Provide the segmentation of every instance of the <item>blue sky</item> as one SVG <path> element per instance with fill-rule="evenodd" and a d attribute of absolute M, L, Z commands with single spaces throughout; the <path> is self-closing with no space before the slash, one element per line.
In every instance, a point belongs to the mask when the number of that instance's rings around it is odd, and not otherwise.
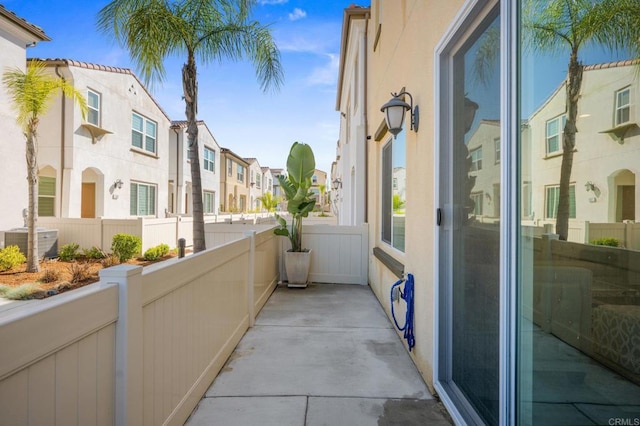
<path fill-rule="evenodd" d="M 284 169 L 289 148 L 295 140 L 310 144 L 314 151 L 318 168 L 329 172 L 339 134 L 339 114 L 335 111 L 336 91 L 343 10 L 352 2 L 348 0 L 258 0 L 254 13 L 254 18 L 269 25 L 280 49 L 285 75 L 284 86 L 277 92 L 261 92 L 252 67 L 248 62 L 198 64 L 199 80 L 199 105 L 198 118 L 206 121 L 218 143 L 244 157 L 256 157 L 262 166 Z M 96 15 L 109 1 L 51 0 L 1 0 L 4 7 L 43 29 L 53 41 L 40 43 L 27 51 L 27 57 L 72 59 L 105 65 L 129 68 L 138 74 L 126 51 L 106 36 L 96 30 Z M 167 80 L 162 84 L 152 88 L 152 93 L 173 120 L 184 120 L 180 70 L 184 59 L 174 58 L 167 61 Z"/>

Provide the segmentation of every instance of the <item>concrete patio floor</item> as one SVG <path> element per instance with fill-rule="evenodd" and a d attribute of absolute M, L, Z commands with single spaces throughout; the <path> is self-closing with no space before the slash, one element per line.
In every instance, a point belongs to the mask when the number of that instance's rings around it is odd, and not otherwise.
<path fill-rule="evenodd" d="M 452 425 L 443 405 L 432 397 L 387 317 L 369 287 L 352 285 L 316 284 L 302 290 L 279 286 L 257 318 L 255 326 L 248 331 L 187 422 L 188 426 L 205 425 L 261 426 L 372 425 Z"/>

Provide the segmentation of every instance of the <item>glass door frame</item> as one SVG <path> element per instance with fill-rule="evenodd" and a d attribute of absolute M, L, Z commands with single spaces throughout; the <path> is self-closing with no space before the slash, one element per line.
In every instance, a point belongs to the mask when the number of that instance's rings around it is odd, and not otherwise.
<path fill-rule="evenodd" d="M 516 60 L 518 51 L 519 30 L 518 26 L 519 2 L 503 1 L 497 6 L 498 0 L 468 0 L 464 4 L 436 48 L 435 53 L 434 123 L 435 127 L 435 201 L 441 223 L 436 229 L 434 244 L 435 261 L 434 276 L 435 287 L 434 364 L 434 387 L 456 423 L 483 423 L 480 418 L 452 380 L 452 299 L 451 272 L 447 267 L 451 262 L 451 253 L 441 253 L 440 239 L 448 238 L 448 248 L 452 247 L 452 233 L 444 234 L 445 230 L 450 232 L 453 209 L 442 201 L 450 189 L 452 178 L 452 170 L 441 170 L 441 145 L 453 140 L 452 120 L 453 114 L 453 58 L 457 50 L 491 10 L 499 6 L 500 20 L 500 110 L 501 164 L 500 247 L 499 358 L 499 423 L 503 425 L 515 424 L 517 316 L 516 307 L 517 261 L 517 231 L 519 206 L 517 181 L 519 172 L 517 168 L 519 132 L 517 100 L 519 71 Z M 451 149 L 446 160 L 452 165 Z"/>

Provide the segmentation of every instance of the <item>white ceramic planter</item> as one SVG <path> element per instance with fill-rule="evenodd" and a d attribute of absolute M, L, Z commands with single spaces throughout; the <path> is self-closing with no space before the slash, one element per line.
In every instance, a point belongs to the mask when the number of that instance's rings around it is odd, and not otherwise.
<path fill-rule="evenodd" d="M 288 282 L 288 287 L 306 287 L 307 285 L 311 259 L 311 250 L 304 252 L 293 252 L 289 251 L 285 252 L 285 257 L 284 259 Z"/>

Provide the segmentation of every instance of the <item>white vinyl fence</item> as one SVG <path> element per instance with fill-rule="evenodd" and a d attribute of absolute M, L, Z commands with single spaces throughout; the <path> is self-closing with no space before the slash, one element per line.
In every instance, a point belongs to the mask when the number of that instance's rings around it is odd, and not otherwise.
<path fill-rule="evenodd" d="M 618 240 L 621 247 L 633 250 L 640 250 L 640 223 L 627 222 L 621 223 L 592 223 L 588 221 L 569 220 L 569 226 L 568 241 L 573 242 L 588 244 L 595 240 L 603 238 L 614 238 Z M 555 233 L 555 223 L 538 221 L 535 224 L 530 221 L 523 221 L 522 226 L 531 227 L 535 236 L 539 236 L 545 233 Z"/>
<path fill-rule="evenodd" d="M 161 243 L 167 244 L 172 248 L 177 247 L 179 238 L 185 238 L 187 248 L 193 245 L 193 219 L 189 217 L 181 217 L 180 216 L 165 218 L 108 219 L 100 218 L 93 219 L 41 217 L 38 220 L 38 226 L 58 230 L 58 249 L 67 244 L 76 243 L 83 249 L 97 247 L 109 253 L 113 236 L 118 233 L 124 233 L 139 236 L 142 240 L 142 252 Z M 231 224 L 265 224 L 274 223 L 274 215 L 269 213 L 256 213 L 252 214 L 217 215 L 205 216 L 205 225 L 214 223 Z"/>
<path fill-rule="evenodd" d="M 268 229 L 260 232 L 250 231 L 241 239 L 182 259 L 175 259 L 143 269 L 139 266 L 121 265 L 101 271 L 99 283 L 7 311 L 0 318 L 0 423 L 9 425 L 46 424 L 150 425 L 169 424 L 182 425 L 199 401 L 277 284 L 280 240 Z"/>

